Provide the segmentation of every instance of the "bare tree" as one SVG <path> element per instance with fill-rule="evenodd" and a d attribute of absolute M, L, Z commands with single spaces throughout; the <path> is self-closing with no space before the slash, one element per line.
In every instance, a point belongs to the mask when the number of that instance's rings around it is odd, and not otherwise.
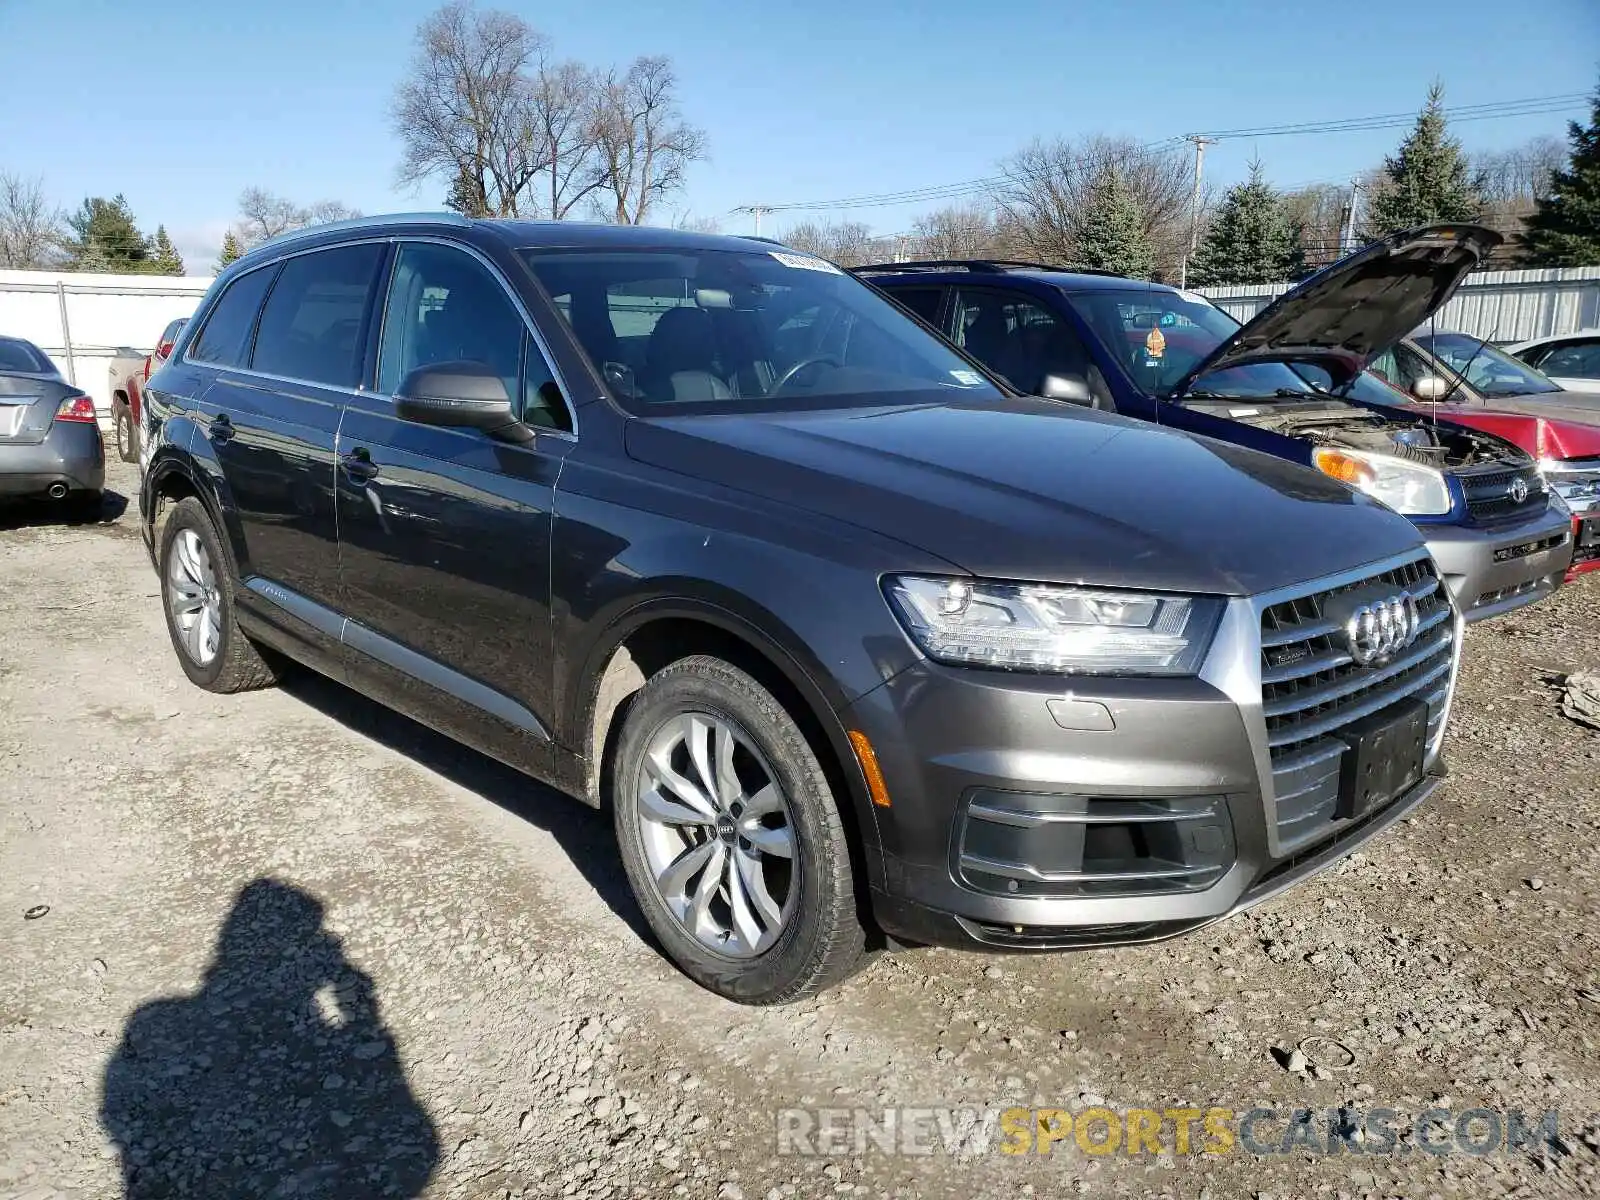
<path fill-rule="evenodd" d="M 54 264 L 64 235 L 64 220 L 61 211 L 46 198 L 41 181 L 0 172 L 0 269 L 44 269 Z"/>
<path fill-rule="evenodd" d="M 1329 183 L 1315 183 L 1286 193 L 1284 197 L 1285 208 L 1291 222 L 1299 227 L 1308 267 L 1317 268 L 1328 264 L 1340 257 L 1340 251 L 1351 195 L 1350 187 Z"/>
<path fill-rule="evenodd" d="M 1504 150 L 1481 152 L 1471 155 L 1469 160 L 1476 187 L 1487 203 L 1494 204 L 1530 203 L 1548 193 L 1552 173 L 1566 165 L 1567 148 L 1559 138 L 1539 135 L 1518 146 Z"/>
<path fill-rule="evenodd" d="M 917 218 L 913 223 L 914 245 L 912 253 L 917 257 L 935 259 L 959 259 L 1002 255 L 1000 229 L 987 209 L 971 204 L 939 209 Z"/>
<path fill-rule="evenodd" d="M 321 200 L 304 207 L 289 199 L 259 187 L 251 187 L 244 190 L 239 197 L 239 219 L 232 231 L 241 247 L 247 248 L 291 230 L 357 217 L 363 214 L 338 200 Z"/>
<path fill-rule="evenodd" d="M 654 201 L 682 186 L 687 165 L 705 156 L 705 133 L 682 119 L 677 106 L 676 77 L 669 59 L 657 55 L 637 58 L 623 75 L 609 74 L 598 89 L 596 137 L 605 191 L 614 199 L 614 220 L 627 224 L 644 224 Z"/>
<path fill-rule="evenodd" d="M 594 71 L 577 62 L 550 63 L 542 57 L 533 82 L 530 107 L 534 132 L 547 164 L 548 203 L 543 214 L 555 219 L 563 219 L 607 184 L 599 155 L 601 122 L 596 100 L 602 95 L 601 82 Z"/>
<path fill-rule="evenodd" d="M 722 232 L 720 219 L 713 217 L 696 217 L 686 209 L 675 214 L 671 223 L 672 229 L 689 232 L 708 234 L 718 234 Z"/>
<path fill-rule="evenodd" d="M 1001 163 L 1001 179 L 993 196 L 1022 253 L 1048 261 L 1071 263 L 1076 259 L 1083 222 L 1094 188 L 1114 173 L 1139 208 L 1143 233 L 1153 249 L 1157 278 L 1175 278 L 1188 247 L 1193 176 L 1192 161 L 1178 149 L 1147 149 L 1126 138 L 1097 135 L 1077 140 L 1037 141 Z M 1202 209 L 1209 197 L 1202 195 Z"/>
<path fill-rule="evenodd" d="M 848 267 L 861 265 L 893 255 L 884 247 L 884 239 L 875 238 L 868 226 L 859 222 L 846 221 L 838 223 L 803 222 L 790 228 L 779 238 L 785 245 Z"/>
<path fill-rule="evenodd" d="M 494 10 L 479 11 L 467 0 L 456 0 L 427 17 L 417 31 L 415 55 L 393 103 L 392 120 L 404 148 L 398 179 L 413 186 L 435 177 L 452 181 L 452 199 L 459 194 L 480 203 L 485 215 L 518 216 L 529 203 L 528 189 L 549 162 L 536 109 L 531 69 L 542 61 L 548 47 L 544 38 L 518 16 Z"/>

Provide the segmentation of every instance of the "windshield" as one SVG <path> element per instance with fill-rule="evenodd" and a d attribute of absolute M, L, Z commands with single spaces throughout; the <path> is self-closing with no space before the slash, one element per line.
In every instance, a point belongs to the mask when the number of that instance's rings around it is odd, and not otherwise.
<path fill-rule="evenodd" d="M 620 251 L 532 249 L 522 252 L 614 397 L 631 412 L 653 414 L 693 405 L 699 410 L 773 411 L 851 398 L 898 404 L 953 398 L 998 398 L 1002 393 L 966 360 L 877 293 L 829 263 L 793 252 L 679 249 Z"/>
<path fill-rule="evenodd" d="M 49 372 L 54 368 L 30 343 L 18 339 L 0 338 L 0 371 L 35 373 Z"/>
<path fill-rule="evenodd" d="M 1483 397 L 1508 396 L 1555 392 L 1561 389 L 1536 370 L 1475 337 L 1458 333 L 1418 335 L 1413 339 L 1458 374 L 1464 374 L 1468 384 Z"/>
<path fill-rule="evenodd" d="M 1070 302 L 1140 389 L 1152 396 L 1164 396 L 1200 362 L 1241 327 L 1237 321 L 1202 299 L 1154 286 L 1147 291 L 1124 289 L 1069 294 Z M 1310 393 L 1306 382 L 1285 364 L 1257 363 L 1205 373 L 1188 392 L 1237 398 L 1265 399 L 1283 392 Z"/>

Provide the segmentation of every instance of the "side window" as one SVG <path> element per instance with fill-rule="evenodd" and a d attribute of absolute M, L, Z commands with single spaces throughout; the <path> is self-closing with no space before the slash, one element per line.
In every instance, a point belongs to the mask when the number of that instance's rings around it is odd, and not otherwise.
<path fill-rule="evenodd" d="M 434 363 L 464 361 L 483 364 L 501 377 L 522 418 L 530 424 L 569 430 L 570 420 L 549 368 L 526 329 L 525 322 L 499 281 L 469 254 L 449 246 L 423 243 L 401 245 L 390 286 L 379 353 L 378 391 L 391 396 L 409 371 Z"/>
<path fill-rule="evenodd" d="M 1548 375 L 1581 378 L 1600 378 L 1600 342 L 1566 343 L 1550 351 L 1536 364 L 1539 370 Z"/>
<path fill-rule="evenodd" d="M 988 289 L 976 289 L 957 292 L 955 328 L 958 342 L 967 352 L 1000 374 L 1020 391 L 1038 394 L 1047 375 L 1057 375 L 1091 382 L 1091 361 L 1082 340 L 1062 318 L 1022 294 Z"/>
<path fill-rule="evenodd" d="M 241 275 L 229 285 L 212 310 L 188 355 L 193 360 L 225 367 L 244 366 L 249 356 L 249 342 L 262 301 L 277 271 L 276 266 L 269 266 Z"/>
<path fill-rule="evenodd" d="M 372 290 L 385 247 L 374 243 L 311 252 L 286 261 L 263 309 L 251 364 L 256 371 L 352 389 L 361 384 L 366 322 Z"/>
<path fill-rule="evenodd" d="M 942 289 L 935 287 L 926 288 L 897 288 L 888 293 L 893 300 L 912 312 L 928 324 L 937 328 L 939 311 L 943 294 Z"/>
<path fill-rule="evenodd" d="M 1393 386 L 1410 393 L 1423 376 L 1439 373 L 1431 365 L 1411 348 L 1401 345 L 1385 353 L 1373 366 L 1383 362 L 1390 365 L 1384 379 Z"/>

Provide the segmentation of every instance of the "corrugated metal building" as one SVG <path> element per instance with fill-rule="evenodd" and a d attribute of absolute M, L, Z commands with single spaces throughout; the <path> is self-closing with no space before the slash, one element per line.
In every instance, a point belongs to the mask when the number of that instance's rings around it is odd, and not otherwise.
<path fill-rule="evenodd" d="M 1504 343 L 1600 326 L 1600 266 L 1573 268 L 1488 271 L 1472 274 L 1436 318 L 1437 326 Z M 1245 321 L 1293 284 L 1282 283 L 1195 289 L 1239 320 Z"/>

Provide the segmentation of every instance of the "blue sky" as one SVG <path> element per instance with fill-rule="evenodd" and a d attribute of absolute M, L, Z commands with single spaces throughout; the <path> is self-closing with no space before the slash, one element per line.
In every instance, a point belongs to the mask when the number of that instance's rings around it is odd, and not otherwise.
<path fill-rule="evenodd" d="M 979 178 L 1031 138 L 1107 131 L 1149 141 L 1190 132 L 1414 110 L 1438 76 L 1453 106 L 1593 90 L 1600 73 L 1600 4 L 1593 0 L 1455 0 L 1444 6 L 1360 0 L 1308 5 L 1272 0 L 1125 5 L 1076 0 L 1012 0 L 1004 5 L 813 0 L 804 6 L 715 4 L 705 0 L 519 3 L 499 3 L 550 35 L 560 53 L 598 65 L 658 52 L 676 60 L 686 116 L 708 132 L 711 155 L 668 209 L 722 219 L 725 231 L 748 231 L 749 218 L 726 215 L 735 205 L 827 199 Z M 301 201 L 335 197 L 368 212 L 439 207 L 444 185 L 411 194 L 393 185 L 398 152 L 387 109 L 431 0 L 268 0 L 267 4 L 166 0 L 147 5 L 107 0 L 0 0 L 0 43 L 6 64 L 0 169 L 37 177 L 65 208 L 92 194 L 124 193 L 147 229 L 164 222 L 193 268 L 208 269 L 242 188 L 257 184 Z M 1275 183 L 1344 179 L 1392 149 L 1402 129 L 1320 136 L 1230 140 L 1208 150 L 1207 178 L 1230 183 L 1258 153 Z M 1507 147 L 1539 133 L 1563 134 L 1564 114 L 1458 124 L 1468 148 Z M 905 229 L 923 205 L 850 211 L 885 235 Z M 800 218 L 769 216 L 765 233 Z"/>

